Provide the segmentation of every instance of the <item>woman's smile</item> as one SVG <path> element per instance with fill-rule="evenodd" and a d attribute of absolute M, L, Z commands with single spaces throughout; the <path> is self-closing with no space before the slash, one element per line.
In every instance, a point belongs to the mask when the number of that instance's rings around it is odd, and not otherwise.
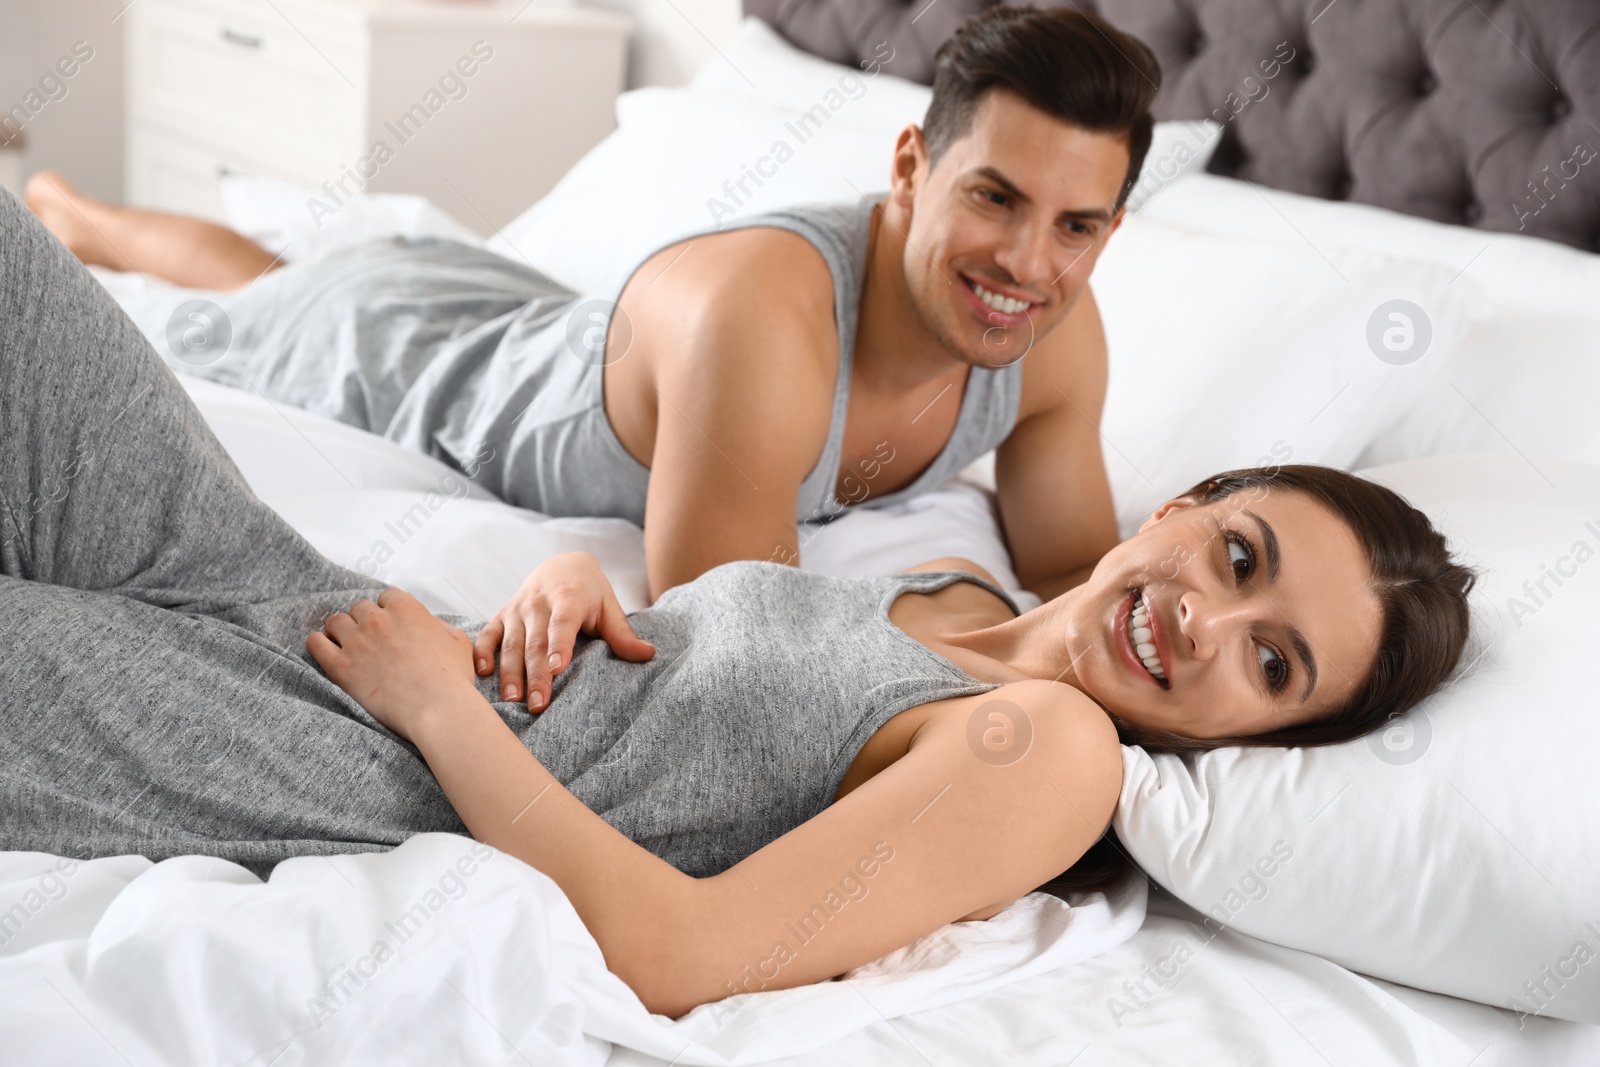
<path fill-rule="evenodd" d="M 1113 640 L 1125 664 L 1133 674 L 1164 690 L 1171 689 L 1172 663 L 1171 648 L 1158 612 L 1142 586 L 1132 590 L 1118 605 L 1112 622 Z"/>

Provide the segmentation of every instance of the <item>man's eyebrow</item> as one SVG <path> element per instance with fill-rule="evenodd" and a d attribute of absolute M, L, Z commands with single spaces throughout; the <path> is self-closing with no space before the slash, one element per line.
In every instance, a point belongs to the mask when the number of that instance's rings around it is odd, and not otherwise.
<path fill-rule="evenodd" d="M 1299 629 L 1291 624 L 1286 627 L 1289 642 L 1304 666 L 1307 677 L 1307 686 L 1301 698 L 1303 702 L 1309 699 L 1316 686 L 1318 675 L 1317 666 L 1310 646 Z M 1275 580 L 1281 568 L 1282 559 L 1278 539 L 1272 526 L 1257 514 L 1245 508 L 1242 512 L 1255 522 L 1260 530 L 1267 563 L 1268 580 Z"/>
<path fill-rule="evenodd" d="M 992 166 L 984 166 L 977 169 L 975 173 L 997 184 L 1009 195 L 1020 202 L 1029 203 L 1032 199 L 1003 174 Z M 1087 220 L 1106 222 L 1112 217 L 1112 212 L 1103 208 L 1064 209 L 1059 216 L 1064 219 Z"/>

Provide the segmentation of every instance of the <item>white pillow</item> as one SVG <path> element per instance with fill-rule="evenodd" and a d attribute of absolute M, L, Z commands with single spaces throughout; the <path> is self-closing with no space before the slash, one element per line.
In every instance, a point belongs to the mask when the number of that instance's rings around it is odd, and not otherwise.
<path fill-rule="evenodd" d="M 1198 175 L 1165 189 L 1144 207 L 1143 217 L 1216 233 L 1303 246 L 1309 241 L 1324 251 L 1342 248 L 1365 249 L 1432 262 L 1478 285 L 1486 313 L 1447 362 L 1438 381 L 1404 419 L 1379 436 L 1360 460 L 1363 465 L 1460 452 L 1541 453 L 1600 463 L 1600 435 L 1593 432 L 1595 403 L 1600 394 L 1600 302 L 1600 256 L 1522 234 L 1489 232 L 1407 216 L 1365 205 L 1321 200 L 1209 175 Z"/>
<path fill-rule="evenodd" d="M 581 292 L 612 295 L 649 254 L 685 235 L 782 206 L 819 201 L 851 201 L 886 187 L 895 129 L 832 121 L 809 132 L 803 144 L 791 128 L 799 113 L 779 110 L 755 100 L 683 88 L 649 88 L 631 91 L 617 98 L 618 128 L 577 163 L 546 196 L 485 244 L 488 248 L 533 266 Z M 781 141 L 794 153 L 779 165 L 774 147 Z"/>
<path fill-rule="evenodd" d="M 1376 435 L 1401 418 L 1432 385 L 1438 369 L 1482 309 L 1476 284 L 1439 265 L 1349 250 L 1239 238 L 1156 222 L 1146 214 L 1129 217 L 1109 241 L 1091 281 L 1104 320 L 1110 360 L 1110 380 L 1102 427 L 1103 446 L 1122 533 L 1128 537 L 1161 502 L 1207 476 L 1230 468 L 1298 462 L 1348 467 Z M 1388 318 L 1401 313 L 1410 324 L 1410 350 L 1392 352 L 1386 345 L 1406 342 L 1406 326 Z"/>
<path fill-rule="evenodd" d="M 812 202 L 849 201 L 887 189 L 894 142 L 904 126 L 922 121 L 932 90 L 888 74 L 889 65 L 872 74 L 801 53 L 759 20 L 746 19 L 720 58 L 707 65 L 688 88 L 645 88 L 622 94 L 617 102 L 618 128 L 572 168 L 553 190 L 487 242 L 487 248 L 518 259 L 583 292 L 612 294 L 643 258 L 680 237 L 777 208 Z M 1178 177 L 1202 170 L 1219 140 L 1220 127 L 1208 122 L 1157 123 L 1143 175 L 1130 196 L 1130 209 Z M 806 112 L 823 118 L 801 125 Z"/>
<path fill-rule="evenodd" d="M 230 174 L 221 179 L 220 188 L 229 226 L 289 262 L 312 259 L 342 246 L 386 236 L 436 236 L 481 246 L 482 238 L 421 195 L 412 194 L 371 193 L 348 198 L 331 212 L 310 210 L 314 202 L 325 205 L 331 202 L 324 191 L 265 176 Z"/>
<path fill-rule="evenodd" d="M 1600 805 L 1593 765 L 1600 748 L 1600 708 L 1589 649 L 1600 600 L 1600 466 L 1482 456 L 1423 459 L 1370 472 L 1432 516 L 1463 560 L 1481 568 L 1468 671 L 1389 728 L 1346 745 L 1299 749 L 1229 749 L 1183 758 L 1124 748 L 1125 782 L 1114 825 L 1128 852 L 1155 880 L 1218 923 L 1272 942 L 1315 953 L 1361 973 L 1515 1010 L 1589 1023 L 1600 1022 Z"/>

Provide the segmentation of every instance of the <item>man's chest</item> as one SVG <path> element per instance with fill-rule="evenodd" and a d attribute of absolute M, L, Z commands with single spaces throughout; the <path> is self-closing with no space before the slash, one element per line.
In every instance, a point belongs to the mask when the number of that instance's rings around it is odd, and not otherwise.
<path fill-rule="evenodd" d="M 915 482 L 946 447 L 956 429 L 967 388 L 967 369 L 963 367 L 960 376 L 892 396 L 852 388 L 834 492 L 839 503 L 854 504 L 901 490 Z"/>

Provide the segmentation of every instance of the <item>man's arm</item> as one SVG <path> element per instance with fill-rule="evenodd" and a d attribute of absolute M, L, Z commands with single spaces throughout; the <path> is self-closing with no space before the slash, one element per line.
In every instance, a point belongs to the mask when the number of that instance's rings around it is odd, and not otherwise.
<path fill-rule="evenodd" d="M 699 251 L 694 277 L 651 294 L 652 312 L 676 320 L 674 351 L 658 353 L 654 365 L 655 429 L 644 538 L 651 599 L 719 565 L 733 560 L 761 560 L 798 565 L 797 499 L 800 485 L 814 465 L 828 434 L 837 369 L 831 276 L 820 255 L 800 238 L 759 241 L 757 233 L 734 233 L 720 238 L 721 247 Z"/>
<path fill-rule="evenodd" d="M 1018 579 L 1024 587 L 1047 600 L 1083 582 L 1101 557 L 1119 541 L 1110 488 L 1106 476 L 1099 429 L 1107 382 L 1106 342 L 1092 291 L 1086 291 L 1066 319 L 1024 358 L 1023 394 L 1018 423 L 996 454 L 996 485 L 1000 514 Z"/>

